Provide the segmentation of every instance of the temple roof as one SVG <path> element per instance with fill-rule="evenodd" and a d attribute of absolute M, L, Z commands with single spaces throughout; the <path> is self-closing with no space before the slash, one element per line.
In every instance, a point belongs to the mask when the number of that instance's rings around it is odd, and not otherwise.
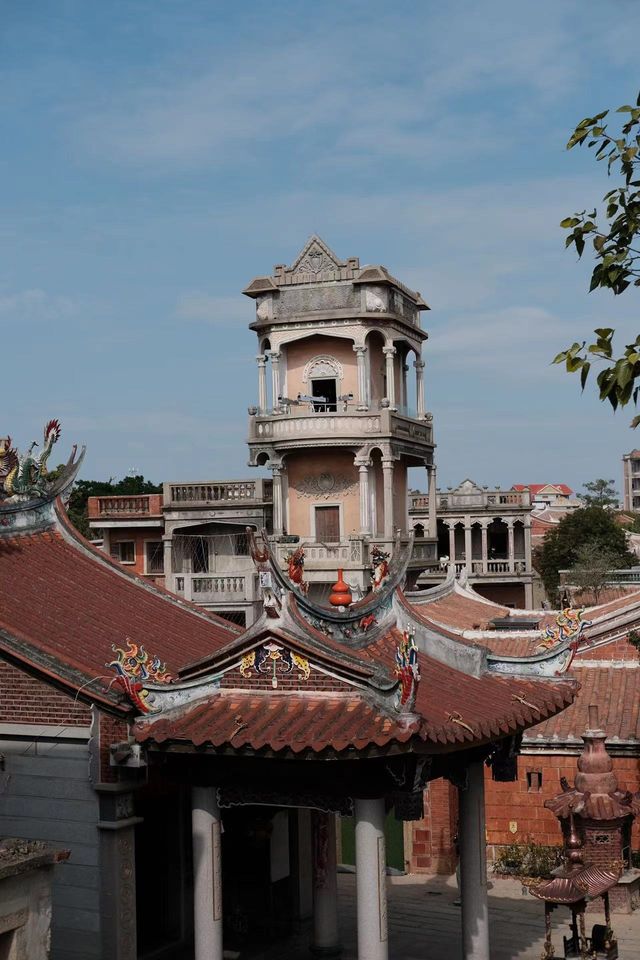
<path fill-rule="evenodd" d="M 96 699 L 123 709 L 122 697 L 113 688 L 114 673 L 105 665 L 114 658 L 113 645 L 125 646 L 128 637 L 168 663 L 172 672 L 235 636 L 241 630 L 226 621 L 202 611 L 135 576 L 84 540 L 69 522 L 60 500 L 51 505 L 50 521 L 44 527 L 20 533 L 0 532 L 0 655 L 26 669 L 36 673 L 86 700 Z"/>
<path fill-rule="evenodd" d="M 590 900 L 602 895 L 613 888 L 617 883 L 620 876 L 620 872 L 611 868 L 606 869 L 596 866 L 588 866 L 571 872 L 563 876 L 557 876 L 535 887 L 530 887 L 530 892 L 538 898 L 551 903 L 568 904 L 576 903 L 582 900 Z"/>

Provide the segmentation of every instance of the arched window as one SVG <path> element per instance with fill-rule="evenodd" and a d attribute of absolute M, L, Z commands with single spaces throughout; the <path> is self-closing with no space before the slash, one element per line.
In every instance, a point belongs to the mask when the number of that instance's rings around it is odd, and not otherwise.
<path fill-rule="evenodd" d="M 310 396 L 318 399 L 313 402 L 314 411 L 322 412 L 337 412 L 337 399 L 341 392 L 343 373 L 342 365 L 334 358 L 328 355 L 319 355 L 309 360 L 304 369 L 303 382 L 308 383 Z"/>

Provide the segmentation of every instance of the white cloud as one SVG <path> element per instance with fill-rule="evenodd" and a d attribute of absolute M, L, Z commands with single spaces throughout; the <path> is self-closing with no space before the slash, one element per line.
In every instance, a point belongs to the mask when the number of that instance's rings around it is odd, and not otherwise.
<path fill-rule="evenodd" d="M 44 323 L 67 320 L 78 315 L 80 307 L 73 299 L 50 294 L 40 289 L 28 289 L 15 292 L 0 292 L 0 323 L 9 326 L 33 323 Z"/>

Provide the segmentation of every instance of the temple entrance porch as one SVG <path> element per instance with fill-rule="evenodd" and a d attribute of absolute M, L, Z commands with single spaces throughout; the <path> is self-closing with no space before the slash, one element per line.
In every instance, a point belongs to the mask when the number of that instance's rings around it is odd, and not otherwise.
<path fill-rule="evenodd" d="M 397 922 L 389 913 L 385 823 L 393 813 L 392 795 L 381 774 L 385 766 L 397 776 L 402 758 L 343 764 L 335 776 L 323 763 L 289 761 L 290 775 L 281 778 L 282 764 L 274 760 L 272 777 L 259 777 L 270 764 L 264 760 L 249 760 L 164 756 L 158 769 L 151 766 L 148 786 L 142 788 L 137 810 L 145 819 L 137 828 L 138 960 L 224 960 L 233 957 L 245 960 L 284 955 L 304 940 L 307 956 L 338 957 L 343 955 L 338 918 L 339 907 L 336 835 L 347 816 L 352 817 L 355 867 L 357 947 L 356 960 L 389 960 L 389 926 Z M 460 912 L 464 960 L 489 960 L 486 867 L 483 854 L 484 820 L 482 760 L 469 755 L 460 787 L 460 854 L 464 906 Z M 361 792 L 378 796 L 339 796 L 341 782 L 355 793 L 356 765 Z M 234 768 L 242 775 L 233 782 L 229 774 Z M 325 778 L 321 793 L 318 776 Z"/>

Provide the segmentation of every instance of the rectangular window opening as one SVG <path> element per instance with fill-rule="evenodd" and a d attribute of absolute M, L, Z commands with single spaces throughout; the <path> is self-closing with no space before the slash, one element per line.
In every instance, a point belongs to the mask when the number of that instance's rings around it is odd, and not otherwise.
<path fill-rule="evenodd" d="M 164 574 L 164 545 L 161 540 L 157 542 L 149 541 L 146 544 L 146 572 L 149 574 Z"/>
<path fill-rule="evenodd" d="M 313 406 L 315 412 L 336 412 L 337 408 L 337 383 L 335 379 L 325 378 L 311 380 L 311 395 L 315 398 Z"/>
<path fill-rule="evenodd" d="M 111 549 L 111 554 L 112 558 L 117 560 L 123 564 L 135 564 L 136 558 L 135 541 L 120 541 L 112 544 Z"/>
<path fill-rule="evenodd" d="M 526 773 L 528 791 L 533 792 L 537 792 L 541 791 L 543 778 L 542 775 L 542 771 L 538 770 L 531 770 Z"/>

